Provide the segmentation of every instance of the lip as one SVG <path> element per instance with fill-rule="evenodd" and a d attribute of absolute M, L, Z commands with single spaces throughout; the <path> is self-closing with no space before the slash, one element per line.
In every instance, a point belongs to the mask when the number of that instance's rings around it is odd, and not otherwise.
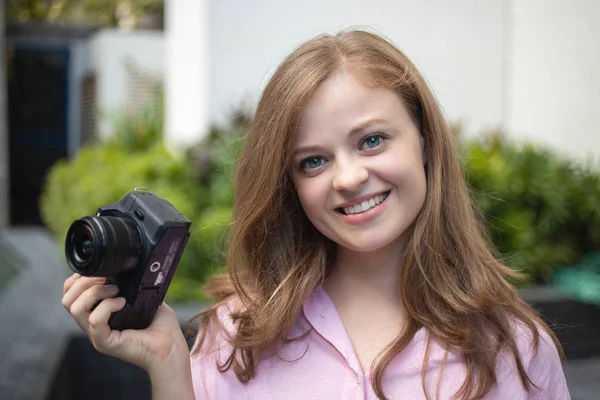
<path fill-rule="evenodd" d="M 388 200 L 390 196 L 389 194 L 385 200 L 381 203 L 363 212 L 355 214 L 345 214 L 336 210 L 337 216 L 343 220 L 346 224 L 353 225 L 359 225 L 369 223 L 377 219 L 386 209 L 388 205 Z M 371 198 L 372 197 L 365 197 L 364 200 Z M 351 205 L 355 203 L 353 203 L 346 203 Z M 384 193 L 389 193 L 387 192 L 381 192 Z"/>
<path fill-rule="evenodd" d="M 342 209 L 351 205 L 354 205 L 362 203 L 364 201 L 368 200 L 377 196 L 382 195 L 389 192 L 389 190 L 385 190 L 387 191 L 383 191 L 372 194 L 365 195 L 352 200 L 341 204 L 335 207 L 336 211 L 338 209 Z"/>

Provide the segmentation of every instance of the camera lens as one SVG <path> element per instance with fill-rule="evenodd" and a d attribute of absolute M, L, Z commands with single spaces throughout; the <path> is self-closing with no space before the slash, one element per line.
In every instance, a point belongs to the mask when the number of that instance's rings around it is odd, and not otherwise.
<path fill-rule="evenodd" d="M 137 265 L 142 252 L 142 245 L 141 238 L 137 223 L 133 217 L 126 215 L 122 216 L 101 216 L 85 217 L 74 222 L 69 229 L 66 239 L 65 247 L 67 262 L 73 271 L 85 276 L 113 276 L 131 269 Z"/>
<path fill-rule="evenodd" d="M 74 255 L 78 263 L 83 264 L 88 262 L 92 257 L 94 253 L 93 241 L 94 241 L 93 235 L 90 229 L 83 225 L 81 225 L 76 227 L 75 231 L 73 233 L 73 237 Z"/>

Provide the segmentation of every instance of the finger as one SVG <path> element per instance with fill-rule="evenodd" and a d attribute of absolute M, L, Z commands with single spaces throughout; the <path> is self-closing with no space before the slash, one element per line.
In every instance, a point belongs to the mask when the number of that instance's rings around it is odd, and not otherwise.
<path fill-rule="evenodd" d="M 81 277 L 81 275 L 77 273 L 75 273 L 65 280 L 63 288 L 63 295 L 67 292 L 75 281 Z"/>
<path fill-rule="evenodd" d="M 74 283 L 70 286 L 68 291 L 63 295 L 62 301 L 62 305 L 70 312 L 71 307 L 75 300 L 81 296 L 81 294 L 91 287 L 97 285 L 101 285 L 105 283 L 105 278 L 97 278 L 81 277 L 74 281 Z"/>
<path fill-rule="evenodd" d="M 114 285 L 97 285 L 89 288 L 74 301 L 69 310 L 71 314 L 82 328 L 87 332 L 87 320 L 95 305 L 104 299 L 116 296 L 118 292 L 118 286 Z"/>
<path fill-rule="evenodd" d="M 118 346 L 121 332 L 116 330 L 112 330 L 108 324 L 111 314 L 120 310 L 125 306 L 126 302 L 123 297 L 105 299 L 99 304 L 89 316 L 88 320 L 89 332 L 88 336 L 96 349 L 103 352 L 109 352 L 111 348 L 114 348 Z"/>

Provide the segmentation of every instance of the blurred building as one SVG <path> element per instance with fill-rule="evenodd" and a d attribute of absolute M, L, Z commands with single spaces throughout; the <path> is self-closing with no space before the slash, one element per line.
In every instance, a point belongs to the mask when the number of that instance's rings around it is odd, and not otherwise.
<path fill-rule="evenodd" d="M 6 66 L 7 98 L 9 169 L 10 206 L 9 221 L 11 225 L 40 224 L 37 208 L 37 202 L 46 172 L 53 163 L 69 154 L 73 122 L 80 113 L 74 112 L 79 106 L 80 102 L 75 100 L 78 74 L 76 63 L 81 46 L 94 31 L 88 28 L 56 27 L 33 24 L 29 25 L 8 26 L 6 32 Z"/>
<path fill-rule="evenodd" d="M 74 155 L 81 146 L 109 134 L 111 118 L 126 110 L 138 110 L 151 101 L 156 87 L 162 87 L 164 65 L 164 39 L 161 31 L 135 31 L 125 32 L 117 30 L 31 24 L 8 26 L 6 39 L 8 102 L 8 131 L 10 206 L 9 221 L 11 225 L 41 225 L 37 204 L 47 171 L 57 160 Z"/>

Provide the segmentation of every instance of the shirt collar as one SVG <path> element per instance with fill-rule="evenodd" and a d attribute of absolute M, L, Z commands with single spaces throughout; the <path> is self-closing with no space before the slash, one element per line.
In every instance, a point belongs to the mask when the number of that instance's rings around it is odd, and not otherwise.
<path fill-rule="evenodd" d="M 335 307 L 331 299 L 325 290 L 321 286 L 317 286 L 308 300 L 303 307 L 304 315 L 314 330 L 327 341 L 331 343 L 346 360 L 349 366 L 358 374 L 362 372 L 362 368 L 359 361 L 347 332 Z"/>

